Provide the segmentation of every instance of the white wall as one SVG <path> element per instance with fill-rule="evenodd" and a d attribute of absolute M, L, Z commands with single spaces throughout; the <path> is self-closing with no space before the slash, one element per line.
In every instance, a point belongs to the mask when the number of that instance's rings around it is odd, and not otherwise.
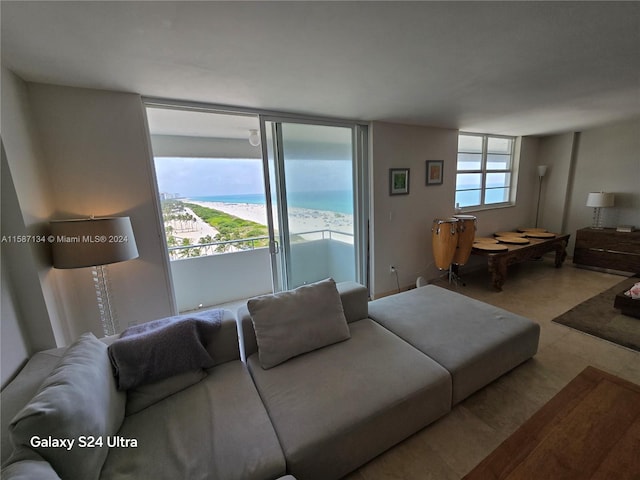
<path fill-rule="evenodd" d="M 396 287 L 396 277 L 388 271 L 391 264 L 397 267 L 401 288 L 414 284 L 418 276 L 432 278 L 438 275 L 438 271 L 433 265 L 430 228 L 435 217 L 449 217 L 454 213 L 455 175 L 457 148 L 457 130 L 452 130 L 376 122 L 372 122 L 370 130 L 371 147 L 370 151 L 371 193 L 371 292 L 374 297 L 394 291 Z M 389 196 L 389 168 L 410 168 L 410 195 Z M 426 160 L 444 160 L 444 185 L 426 186 Z"/>
<path fill-rule="evenodd" d="M 390 265 L 397 266 L 400 287 L 404 288 L 415 284 L 418 275 L 432 280 L 442 274 L 434 265 L 431 237 L 433 219 L 450 217 L 454 212 L 456 159 L 458 130 L 454 130 L 373 122 L 371 129 L 372 215 L 372 237 L 371 242 L 372 256 L 372 296 L 377 297 L 397 290 L 396 277 L 389 270 Z M 537 167 L 538 139 L 525 137 L 517 142 L 519 163 L 516 206 L 468 213 L 477 217 L 478 235 L 490 235 L 496 231 L 533 225 L 535 218 L 535 202 L 537 198 Z M 389 196 L 389 168 L 410 168 L 410 195 Z M 426 160 L 444 160 L 443 186 L 425 186 Z M 464 268 L 473 268 L 486 262 L 486 259 L 472 257 Z"/>
<path fill-rule="evenodd" d="M 595 191 L 615 192 L 615 204 L 613 208 L 602 209 L 604 226 L 614 227 L 620 224 L 630 224 L 640 228 L 640 117 L 632 120 L 581 132 L 577 151 L 575 155 L 575 170 L 568 207 L 567 231 L 575 235 L 576 230 L 591 225 L 593 209 L 585 206 L 588 193 Z"/>
<path fill-rule="evenodd" d="M 593 209 L 585 206 L 588 193 L 594 191 L 604 191 L 616 193 L 615 207 L 602 210 L 603 223 L 607 226 L 614 227 L 620 224 L 631 224 L 640 229 L 640 119 L 634 119 L 581 132 L 542 137 L 540 141 L 540 150 L 538 163 L 550 165 L 549 174 L 544 178 L 541 206 L 541 226 L 553 230 L 571 234 L 568 252 L 572 256 L 576 230 L 592 225 Z"/>
<path fill-rule="evenodd" d="M 50 216 L 56 219 L 96 216 L 130 216 L 140 256 L 136 259 L 109 266 L 114 306 L 122 328 L 134 323 L 147 321 L 174 313 L 172 292 L 168 270 L 165 265 L 166 254 L 162 242 L 162 229 L 158 213 L 145 113 L 140 95 L 64 87 L 40 84 L 29 84 L 29 96 L 45 154 L 43 168 L 49 171 L 54 209 Z M 86 330 L 102 336 L 95 296 L 89 268 L 72 270 L 52 270 L 58 282 L 62 307 L 69 324 L 71 339 Z"/>
<path fill-rule="evenodd" d="M 538 159 L 538 165 L 548 165 L 547 173 L 543 178 L 540 205 L 539 226 L 553 232 L 564 233 L 566 218 L 568 214 L 567 203 L 570 193 L 572 169 L 572 159 L 574 147 L 574 141 L 578 135 L 573 133 L 564 134 L 544 137 L 540 139 Z"/>
<path fill-rule="evenodd" d="M 2 285 L 0 302 L 1 310 L 0 338 L 1 342 L 0 356 L 0 367 L 1 373 L 0 388 L 4 387 L 6 383 L 10 380 L 26 361 L 31 352 L 24 333 L 20 324 L 20 315 L 18 311 L 18 303 L 15 299 L 11 281 L 6 271 L 4 259 L 0 264 L 0 281 Z"/>
<path fill-rule="evenodd" d="M 43 154 L 29 102 L 27 85 L 10 71 L 2 67 L 2 109 L 1 113 L 2 131 L 2 235 L 42 235 L 46 231 L 52 211 L 51 191 L 46 169 L 42 166 Z M 2 247 L 4 260 L 3 267 L 5 278 L 2 283 L 3 297 L 13 299 L 12 312 L 21 314 L 18 319 L 21 329 L 4 330 L 4 314 L 2 323 L 3 361 L 11 362 L 4 347 L 8 345 L 26 345 L 28 352 L 49 348 L 64 343 L 66 332 L 58 310 L 55 281 L 50 274 L 49 246 L 45 243 L 4 243 Z M 16 360 L 24 353 L 18 348 Z M 3 291 L 10 288 L 11 295 Z"/>

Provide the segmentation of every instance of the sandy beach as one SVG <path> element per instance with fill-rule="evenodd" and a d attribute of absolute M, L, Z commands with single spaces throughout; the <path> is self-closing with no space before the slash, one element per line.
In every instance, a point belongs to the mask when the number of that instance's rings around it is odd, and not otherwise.
<path fill-rule="evenodd" d="M 289 209 L 289 228 L 291 234 L 298 234 L 312 231 L 323 230 L 332 230 L 344 233 L 353 234 L 353 214 L 345 214 L 329 211 L 324 211 L 293 207 Z M 250 220 L 267 226 L 267 217 L 265 205 L 256 204 L 238 203 L 208 202 L 188 199 L 184 202 L 192 203 L 224 212 L 237 217 Z"/>
<path fill-rule="evenodd" d="M 189 228 L 183 228 L 184 226 L 178 221 L 173 220 L 166 223 L 173 228 L 172 235 L 180 241 L 185 238 L 191 239 L 193 244 L 198 243 L 199 239 L 208 235 L 209 235 L 213 238 L 218 234 L 218 230 L 211 226 L 200 218 L 189 208 L 185 208 L 187 214 L 191 215 L 196 218 L 195 224 L 189 226 Z"/>

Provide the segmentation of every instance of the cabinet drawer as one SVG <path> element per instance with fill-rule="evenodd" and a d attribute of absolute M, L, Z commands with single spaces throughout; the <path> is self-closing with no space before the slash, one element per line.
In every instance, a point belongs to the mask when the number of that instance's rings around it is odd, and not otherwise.
<path fill-rule="evenodd" d="M 580 248 L 576 247 L 574 251 L 574 263 L 616 270 L 638 273 L 640 273 L 640 254 L 612 252 L 600 249 Z"/>

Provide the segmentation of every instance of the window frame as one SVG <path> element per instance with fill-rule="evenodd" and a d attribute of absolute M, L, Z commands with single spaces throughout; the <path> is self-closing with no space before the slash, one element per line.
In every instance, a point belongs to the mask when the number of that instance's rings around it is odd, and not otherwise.
<path fill-rule="evenodd" d="M 466 206 L 460 206 L 460 210 L 465 211 L 474 211 L 508 207 L 515 206 L 515 192 L 517 172 L 516 149 L 517 137 L 505 135 L 476 133 L 459 131 L 458 136 L 470 136 L 482 138 L 481 161 L 480 169 L 472 169 L 458 170 L 458 157 L 460 153 L 468 153 L 477 154 L 480 152 L 469 152 L 464 150 L 460 150 L 458 145 L 456 157 L 456 175 L 454 195 L 454 205 L 456 204 L 455 199 L 458 192 L 466 190 L 458 189 L 457 179 L 459 174 L 481 174 L 480 197 L 480 203 Z M 509 156 L 510 161 L 508 169 L 487 169 L 488 145 L 490 138 L 507 139 L 511 141 Z M 493 203 L 485 203 L 485 197 L 487 190 L 491 190 L 491 188 L 487 189 L 487 175 L 494 173 L 509 174 L 509 184 L 505 187 L 495 187 L 498 188 L 508 188 L 510 198 L 506 201 Z"/>

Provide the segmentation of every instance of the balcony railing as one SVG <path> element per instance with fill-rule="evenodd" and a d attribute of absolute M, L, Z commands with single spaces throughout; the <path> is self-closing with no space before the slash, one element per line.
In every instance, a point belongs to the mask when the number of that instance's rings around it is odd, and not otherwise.
<path fill-rule="evenodd" d="M 268 237 L 255 237 L 245 239 L 213 242 L 205 244 L 170 247 L 172 277 L 178 309 L 182 312 L 256 296 L 272 291 L 272 265 L 268 249 L 259 245 Z M 291 240 L 292 274 L 294 279 L 305 280 L 307 276 L 312 275 L 318 279 L 332 277 L 337 281 L 354 279 L 353 234 L 326 229 L 293 234 Z M 234 248 L 233 252 L 220 252 L 215 250 L 221 246 Z M 194 249 L 199 249 L 199 255 L 195 255 Z M 222 253 L 234 253 L 229 256 Z"/>
<path fill-rule="evenodd" d="M 257 248 L 268 248 L 264 245 L 256 246 L 256 242 L 268 240 L 269 236 L 260 236 L 242 239 L 212 242 L 193 245 L 184 245 L 168 247 L 169 255 L 171 260 L 229 253 L 240 251 L 253 250 Z M 344 243 L 353 243 L 353 234 L 328 229 L 294 233 L 291 238 L 291 243 L 298 243 L 307 241 L 332 240 L 340 241 Z"/>

